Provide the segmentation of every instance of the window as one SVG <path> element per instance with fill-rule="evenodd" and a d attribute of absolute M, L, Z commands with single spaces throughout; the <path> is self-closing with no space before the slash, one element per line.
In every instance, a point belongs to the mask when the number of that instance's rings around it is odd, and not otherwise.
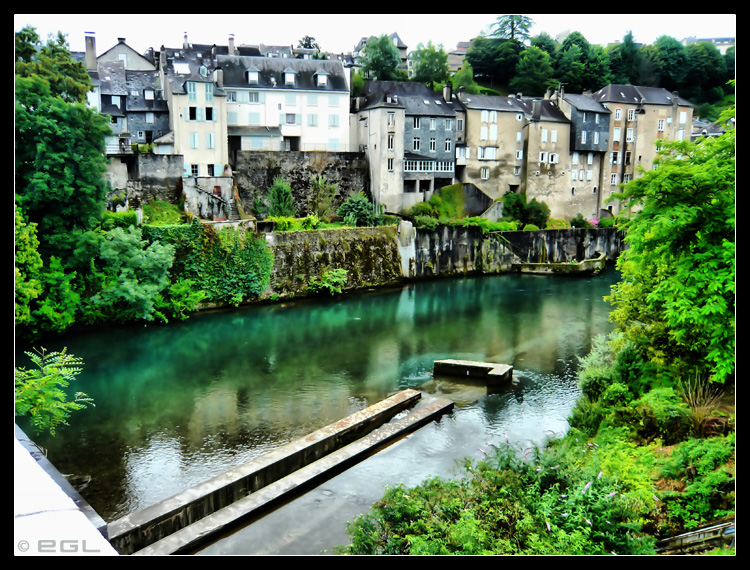
<path fill-rule="evenodd" d="M 260 101 L 260 93 L 258 92 L 252 91 L 254 92 L 248 92 L 247 95 L 247 102 L 252 103 L 259 103 Z"/>
<path fill-rule="evenodd" d="M 287 125 L 296 125 L 297 123 L 296 118 L 296 114 L 292 113 L 289 113 L 284 115 L 284 123 Z"/>
<path fill-rule="evenodd" d="M 578 152 L 574 152 L 572 156 L 572 164 L 578 164 L 579 160 L 579 154 Z"/>
<path fill-rule="evenodd" d="M 626 132 L 626 141 L 629 142 L 633 142 L 634 140 L 634 131 L 632 128 L 628 128 Z"/>
<path fill-rule="evenodd" d="M 154 90 L 150 89 L 146 89 L 145 91 L 144 89 L 144 98 L 147 100 L 154 100 L 154 96 L 155 94 Z"/>
<path fill-rule="evenodd" d="M 496 123 L 497 121 L 497 111 L 493 111 L 495 110 L 491 111 L 490 110 L 490 114 L 489 119 L 491 123 Z"/>
<path fill-rule="evenodd" d="M 523 119 L 523 115 L 524 114 L 520 113 L 516 115 L 516 120 L 518 121 L 522 121 Z"/>
<path fill-rule="evenodd" d="M 389 112 L 387 118 L 387 123 L 388 127 L 394 127 L 395 125 L 395 114 L 391 112 Z"/>
<path fill-rule="evenodd" d="M 198 112 L 198 108 L 196 107 L 192 107 L 192 106 L 188 108 L 188 120 L 191 121 L 195 121 L 197 120 Z"/>
<path fill-rule="evenodd" d="M 393 134 L 388 134 L 387 143 L 387 149 L 390 150 L 394 150 L 394 141 L 395 139 Z"/>
<path fill-rule="evenodd" d="M 388 158 L 387 161 L 387 167 L 388 171 L 392 172 L 394 169 L 394 159 L 392 158 Z"/>
<path fill-rule="evenodd" d="M 316 93 L 311 93 L 307 94 L 307 102 L 308 106 L 317 106 L 318 104 L 318 94 Z"/>
<path fill-rule="evenodd" d="M 625 164 L 630 166 L 632 153 L 631 151 L 626 151 L 625 154 Z"/>
<path fill-rule="evenodd" d="M 213 100 L 213 92 L 214 94 L 213 87 L 214 87 L 213 83 L 204 83 L 204 91 L 205 101 L 208 102 L 212 102 Z"/>
<path fill-rule="evenodd" d="M 619 164 L 619 153 L 618 151 L 614 151 L 610 153 L 610 164 Z"/>
<path fill-rule="evenodd" d="M 556 130 L 552 130 L 550 131 L 551 141 L 552 143 L 556 143 L 557 141 L 557 132 Z"/>
<path fill-rule="evenodd" d="M 665 128 L 665 119 L 661 118 L 659 119 L 658 120 L 658 128 L 657 126 L 658 132 L 664 132 Z"/>
<path fill-rule="evenodd" d="M 635 110 L 633 109 L 629 109 L 628 112 L 628 121 L 631 122 L 635 120 Z"/>
<path fill-rule="evenodd" d="M 620 108 L 616 108 L 615 111 L 615 121 L 620 121 L 621 119 L 622 113 L 622 109 Z"/>
<path fill-rule="evenodd" d="M 451 118 L 447 118 L 446 120 L 445 118 L 445 129 L 446 131 L 450 131 L 453 130 L 453 121 Z"/>
<path fill-rule="evenodd" d="M 523 159 L 523 150 L 517 150 L 516 153 L 516 159 L 521 160 Z"/>
<path fill-rule="evenodd" d="M 153 124 L 154 122 L 154 113 L 152 112 L 147 112 L 145 115 L 145 122 L 148 124 Z"/>
<path fill-rule="evenodd" d="M 452 139 L 445 139 L 444 151 L 449 152 L 452 150 Z"/>
<path fill-rule="evenodd" d="M 214 118 L 213 107 L 206 107 L 205 110 L 205 120 L 208 121 L 214 121 Z"/>
<path fill-rule="evenodd" d="M 206 148 L 210 149 L 214 149 L 215 147 L 215 133 L 206 133 Z"/>
<path fill-rule="evenodd" d="M 198 133 L 194 132 L 193 132 L 191 133 L 190 134 L 190 148 L 193 149 L 198 149 L 199 147 L 199 137 Z"/>
<path fill-rule="evenodd" d="M 586 173 L 587 180 L 590 181 L 593 179 L 593 171 L 589 170 L 587 170 Z"/>
<path fill-rule="evenodd" d="M 308 126 L 318 126 L 318 115 L 316 114 L 309 114 L 308 117 Z"/>
<path fill-rule="evenodd" d="M 617 184 L 617 174 L 612 173 L 610 179 L 610 185 L 612 186 L 616 186 Z"/>
<path fill-rule="evenodd" d="M 430 130 L 432 131 L 436 130 L 436 118 L 430 118 Z"/>
<path fill-rule="evenodd" d="M 587 164 L 591 165 L 592 163 L 593 165 L 593 157 L 595 156 L 591 152 L 587 154 Z"/>
<path fill-rule="evenodd" d="M 285 104 L 291 106 L 296 105 L 296 93 L 292 92 L 287 92 L 285 95 Z"/>
<path fill-rule="evenodd" d="M 514 175 L 519 176 L 520 176 L 521 172 L 521 167 L 519 166 L 514 166 Z"/>
<path fill-rule="evenodd" d="M 464 120 L 462 119 L 457 119 L 456 126 L 457 130 L 459 131 L 463 131 L 463 126 Z M 446 129 L 448 129 L 448 125 L 453 121 L 450 119 L 446 119 Z"/>
<path fill-rule="evenodd" d="M 571 169 L 571 179 L 572 181 L 576 181 L 577 179 L 577 170 L 573 169 L 572 171 Z"/>
<path fill-rule="evenodd" d="M 686 120 L 687 114 L 685 111 L 681 111 L 679 114 L 679 123 L 680 125 L 684 125 L 686 124 Z"/>
<path fill-rule="evenodd" d="M 197 177 L 199 173 L 199 168 L 197 164 L 192 164 L 191 166 L 190 164 L 191 175 Z"/>
<path fill-rule="evenodd" d="M 260 125 L 261 123 L 260 113 L 254 112 L 252 112 L 248 114 L 248 124 L 251 125 Z"/>
<path fill-rule="evenodd" d="M 237 92 L 235 91 L 227 91 L 226 94 L 226 98 L 227 102 L 229 102 L 233 103 L 237 102 Z"/>
<path fill-rule="evenodd" d="M 419 129 L 420 127 L 420 117 L 413 117 L 413 128 L 415 129 Z"/>
<path fill-rule="evenodd" d="M 197 86 L 195 82 L 187 82 L 186 84 L 188 96 L 188 100 L 191 102 L 197 102 Z"/>
<path fill-rule="evenodd" d="M 587 139 L 587 133 L 586 131 L 582 131 L 581 134 L 581 143 L 584 144 L 586 143 Z"/>
<path fill-rule="evenodd" d="M 549 163 L 554 164 L 560 163 L 559 162 L 559 155 L 555 153 L 550 153 L 549 156 Z"/>
<path fill-rule="evenodd" d="M 517 143 L 521 143 L 522 141 L 522 132 L 518 131 L 520 132 L 517 132 L 516 141 Z"/>
<path fill-rule="evenodd" d="M 490 127 L 490 132 L 489 136 L 491 141 L 496 141 L 498 137 L 497 138 L 498 132 L 498 128 L 497 124 L 491 124 Z"/>
<path fill-rule="evenodd" d="M 621 131 L 620 127 L 615 127 L 613 131 L 613 135 L 614 141 L 612 142 L 619 142 L 621 139 Z"/>
<path fill-rule="evenodd" d="M 488 128 L 485 126 L 481 126 L 480 129 L 480 140 L 484 141 L 489 139 L 488 138 Z"/>
<path fill-rule="evenodd" d="M 295 83 L 295 73 L 292 71 L 287 71 L 289 72 L 285 72 L 285 84 L 290 85 L 294 85 Z"/>
<path fill-rule="evenodd" d="M 419 138 L 418 137 L 414 137 L 416 138 L 413 138 L 413 144 L 412 149 L 415 151 L 419 151 L 421 146 L 421 142 Z"/>
<path fill-rule="evenodd" d="M 485 167 L 482 167 L 481 170 L 481 179 L 484 180 L 488 180 L 489 178 L 489 168 Z"/>
<path fill-rule="evenodd" d="M 319 86 L 323 86 L 327 85 L 327 74 L 323 73 L 319 73 L 317 76 L 317 85 Z"/>
<path fill-rule="evenodd" d="M 600 133 L 598 132 L 594 132 L 594 139 L 593 143 L 596 145 L 600 144 L 599 143 L 599 137 Z"/>
<path fill-rule="evenodd" d="M 540 152 L 539 157 L 539 162 L 542 163 L 547 162 L 548 158 L 548 156 L 547 152 Z"/>
<path fill-rule="evenodd" d="M 429 147 L 430 152 L 435 152 L 436 150 L 436 139 L 434 138 L 430 138 Z"/>
<path fill-rule="evenodd" d="M 334 114 L 335 115 L 329 115 L 329 127 L 338 127 L 339 125 L 339 116 Z"/>
<path fill-rule="evenodd" d="M 541 142 L 546 143 L 548 139 L 548 130 L 546 129 L 542 129 L 541 134 Z"/>
<path fill-rule="evenodd" d="M 329 94 L 328 99 L 328 103 L 329 107 L 338 107 L 339 105 L 339 95 L 337 94 Z"/>
<path fill-rule="evenodd" d="M 488 122 L 489 115 L 489 111 L 487 110 L 482 110 L 481 113 L 481 122 L 485 123 Z"/>

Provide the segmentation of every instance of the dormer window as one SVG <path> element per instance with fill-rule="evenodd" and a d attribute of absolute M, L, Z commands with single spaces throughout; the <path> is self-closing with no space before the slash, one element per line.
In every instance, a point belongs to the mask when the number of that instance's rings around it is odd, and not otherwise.
<path fill-rule="evenodd" d="M 257 84 L 259 79 L 259 75 L 258 71 L 254 70 L 249 70 L 246 72 L 247 78 L 247 82 L 250 84 Z"/>
<path fill-rule="evenodd" d="M 326 86 L 327 84 L 327 74 L 323 73 L 318 73 L 317 76 L 317 85 L 320 86 Z"/>
<path fill-rule="evenodd" d="M 286 71 L 285 74 L 285 84 L 288 85 L 294 85 L 295 83 L 295 73 L 292 71 Z"/>

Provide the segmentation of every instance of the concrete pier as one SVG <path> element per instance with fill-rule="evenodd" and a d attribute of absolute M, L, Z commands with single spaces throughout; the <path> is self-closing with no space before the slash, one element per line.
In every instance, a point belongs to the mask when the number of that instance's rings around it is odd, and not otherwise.
<path fill-rule="evenodd" d="M 451 410 L 453 405 L 450 401 L 438 400 L 419 406 L 404 417 L 389 423 L 398 414 L 415 406 L 422 394 L 414 390 L 405 390 L 397 394 L 256 459 L 145 509 L 130 514 L 108 524 L 109 541 L 120 554 L 169 554 L 182 552 L 208 540 L 210 536 L 243 519 L 260 514 L 289 494 L 332 475 L 335 470 L 364 459 L 367 454 Z"/>
<path fill-rule="evenodd" d="M 482 379 L 491 385 L 499 385 L 509 383 L 512 379 L 513 367 L 509 365 L 495 363 L 463 360 L 451 359 L 434 361 L 433 373 L 435 376 L 444 375 L 476 379 Z"/>

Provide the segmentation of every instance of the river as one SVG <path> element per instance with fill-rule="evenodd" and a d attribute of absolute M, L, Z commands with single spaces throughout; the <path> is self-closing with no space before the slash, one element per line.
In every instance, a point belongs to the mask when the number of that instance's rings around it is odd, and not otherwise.
<path fill-rule="evenodd" d="M 421 281 L 398 287 L 336 297 L 248 307 L 196 315 L 184 322 L 116 327 L 67 335 L 44 347 L 49 351 L 66 349 L 85 363 L 73 389 L 93 396 L 96 406 L 74 413 L 68 426 L 62 426 L 55 437 L 40 435 L 33 438 L 101 516 L 108 521 L 147 506 L 348 415 L 407 387 L 440 393 L 430 375 L 435 359 L 457 358 L 513 364 L 514 388 L 492 395 L 470 391 L 450 394 L 457 401 L 454 411 L 259 520 L 201 550 L 200 554 L 320 554 L 347 542 L 346 524 L 382 496 L 386 485 L 415 485 L 429 476 L 461 476 L 457 464 L 463 457 L 480 457 L 492 445 L 508 440 L 523 446 L 542 443 L 547 435 L 566 431 L 566 419 L 579 393 L 576 382 L 577 358 L 587 353 L 594 337 L 613 329 L 607 318 L 610 307 L 603 299 L 620 276 L 612 266 L 595 277 L 560 277 L 511 274 Z"/>

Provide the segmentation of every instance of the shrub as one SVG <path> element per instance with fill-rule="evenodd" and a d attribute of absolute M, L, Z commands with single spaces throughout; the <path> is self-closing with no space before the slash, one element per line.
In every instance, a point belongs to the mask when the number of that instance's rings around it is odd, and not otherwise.
<path fill-rule="evenodd" d="M 540 228 L 533 224 L 527 224 L 523 227 L 523 231 L 538 231 L 539 229 Z"/>
<path fill-rule="evenodd" d="M 575 228 L 584 229 L 592 229 L 594 226 L 579 213 L 572 219 L 570 221 L 571 226 Z"/>
<path fill-rule="evenodd" d="M 325 271 L 321 278 L 315 278 L 311 279 L 308 285 L 308 291 L 315 293 L 326 291 L 333 295 L 342 292 L 342 289 L 346 284 L 348 277 L 348 271 L 340 268 L 329 271 Z"/>
<path fill-rule="evenodd" d="M 143 221 L 145 224 L 160 225 L 167 225 L 180 224 L 185 221 L 185 212 L 175 205 L 165 201 L 155 200 L 143 206 Z"/>
<path fill-rule="evenodd" d="M 377 217 L 373 211 L 373 206 L 365 195 L 361 191 L 346 198 L 337 211 L 338 215 L 348 224 L 356 226 L 372 226 L 376 225 Z"/>

